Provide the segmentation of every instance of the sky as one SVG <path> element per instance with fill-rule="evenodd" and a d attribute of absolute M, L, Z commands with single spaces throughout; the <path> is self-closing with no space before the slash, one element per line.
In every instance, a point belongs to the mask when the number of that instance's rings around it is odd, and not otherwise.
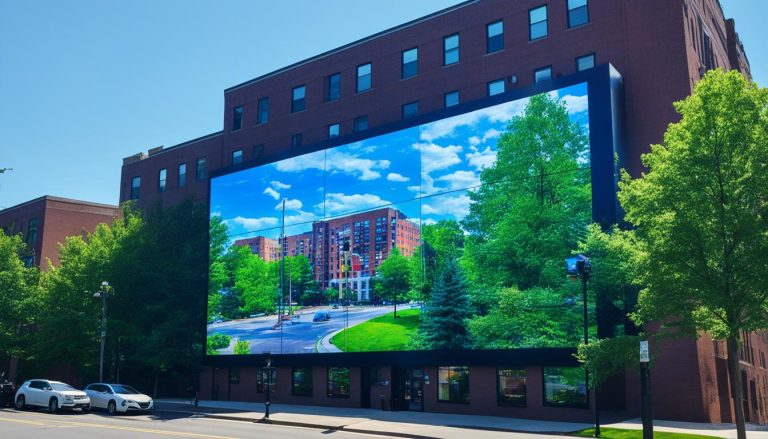
<path fill-rule="evenodd" d="M 522 114 L 529 102 L 529 97 L 499 104 L 340 146 L 213 178 L 211 182 L 211 216 L 219 216 L 227 226 L 231 241 L 254 236 L 264 236 L 275 239 L 280 235 L 282 205 L 285 200 L 285 214 L 286 236 L 311 231 L 313 221 L 334 218 L 385 207 L 396 208 L 417 224 L 433 224 L 441 220 L 463 220 L 470 211 L 470 191 L 476 190 L 481 184 L 481 171 L 495 164 L 498 149 L 497 145 L 510 120 Z M 582 83 L 549 92 L 551 98 L 560 100 L 567 108 L 570 119 L 587 134 L 589 117 L 587 83 Z M 587 167 L 589 145 L 585 144 L 579 157 L 581 164 Z M 583 173 L 574 168 L 573 178 L 583 177 Z"/>
<path fill-rule="evenodd" d="M 13 168 L 0 175 L 0 210 L 45 195 L 51 195 L 117 205 L 122 158 L 162 145 L 168 147 L 223 129 L 223 89 L 317 54 L 455 4 L 461 0 L 397 0 L 375 1 L 344 0 L 218 1 L 188 0 L 133 0 L 129 1 L 81 0 L 0 0 L 0 168 Z M 763 0 L 722 0 L 726 16 L 735 18 L 758 84 L 768 87 L 768 52 L 761 50 L 768 35 L 763 23 L 768 21 L 768 8 Z"/>

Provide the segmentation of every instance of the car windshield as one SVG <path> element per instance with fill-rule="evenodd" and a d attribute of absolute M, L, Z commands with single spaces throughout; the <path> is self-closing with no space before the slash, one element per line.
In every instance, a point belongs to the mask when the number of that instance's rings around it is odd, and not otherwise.
<path fill-rule="evenodd" d="M 130 386 L 126 385 L 111 385 L 112 388 L 116 394 L 140 394 L 140 392 Z"/>
<path fill-rule="evenodd" d="M 58 383 L 52 382 L 51 385 L 53 390 L 58 391 L 72 391 L 77 390 L 77 389 L 65 383 Z"/>

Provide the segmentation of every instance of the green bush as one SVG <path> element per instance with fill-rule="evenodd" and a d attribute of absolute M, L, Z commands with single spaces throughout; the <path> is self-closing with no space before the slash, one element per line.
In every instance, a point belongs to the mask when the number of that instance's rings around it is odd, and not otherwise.
<path fill-rule="evenodd" d="M 208 336 L 206 346 L 206 355 L 217 355 L 219 349 L 222 349 L 228 347 L 231 341 L 231 337 L 223 334 L 213 334 Z"/>
<path fill-rule="evenodd" d="M 250 350 L 250 342 L 246 340 L 238 340 L 235 345 L 234 349 L 234 353 L 237 355 L 247 355 L 251 353 Z"/>

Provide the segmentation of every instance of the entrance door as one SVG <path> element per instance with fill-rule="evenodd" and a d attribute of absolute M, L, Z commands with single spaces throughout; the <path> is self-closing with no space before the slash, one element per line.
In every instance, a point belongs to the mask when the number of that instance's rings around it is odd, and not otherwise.
<path fill-rule="evenodd" d="M 411 369 L 404 369 L 402 370 L 403 410 L 418 411 L 423 411 L 424 409 L 423 403 L 424 377 L 423 369 L 419 368 L 413 368 Z"/>

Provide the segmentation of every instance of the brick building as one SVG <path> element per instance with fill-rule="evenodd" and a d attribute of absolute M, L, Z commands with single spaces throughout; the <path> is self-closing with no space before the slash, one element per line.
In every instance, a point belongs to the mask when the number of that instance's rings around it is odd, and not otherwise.
<path fill-rule="evenodd" d="M 669 123 L 678 120 L 672 103 L 688 96 L 704 73 L 712 68 L 735 69 L 750 78 L 750 66 L 732 20 L 725 18 L 718 0 L 471 0 L 285 67 L 224 90 L 223 130 L 170 148 L 156 148 L 123 160 L 120 201 L 135 199 L 139 206 L 148 206 L 158 197 L 171 204 L 189 195 L 207 202 L 209 172 L 264 164 L 295 155 L 337 137 L 355 141 L 366 137 L 366 133 L 415 115 L 428 115 L 455 103 L 469 103 L 487 98 L 492 82 L 506 92 L 531 88 L 605 64 L 611 64 L 624 80 L 622 97 L 624 164 L 636 176 L 642 171 L 640 156 L 661 139 Z M 519 383 L 519 369 L 473 364 L 469 404 L 443 404 L 438 388 L 454 376 L 469 377 L 468 368 L 448 366 L 450 358 L 434 358 L 430 364 L 350 368 L 351 396 L 345 399 L 326 395 L 325 388 L 332 389 L 335 364 L 297 371 L 298 365 L 279 364 L 275 400 L 288 403 L 305 403 L 363 407 L 378 406 L 378 397 L 400 401 L 423 394 L 416 409 L 463 413 L 479 413 L 538 418 L 589 419 L 588 410 L 549 407 L 541 401 L 548 381 L 546 360 L 523 365 L 524 387 L 529 388 L 527 407 L 506 407 L 497 396 L 507 392 L 506 383 Z M 655 416 L 662 418 L 696 421 L 725 422 L 733 420 L 722 348 L 704 335 L 697 340 L 668 340 L 653 348 L 660 353 L 653 375 Z M 230 362 L 226 358 L 205 367 L 201 375 L 201 396 L 248 400 L 263 400 L 263 373 L 257 362 Z M 764 358 L 768 345 L 763 335 L 748 336 L 741 362 L 745 379 L 744 405 L 752 422 L 767 423 L 768 379 Z M 347 231 L 341 224 L 328 222 L 315 226 L 315 266 L 330 267 L 325 279 L 336 277 L 334 247 Z M 639 413 L 638 377 L 628 372 L 624 384 L 603 399 L 603 408 Z M 297 395 L 292 378 L 314 377 L 315 396 Z M 237 369 L 238 384 L 229 384 L 233 369 Z M 228 388 L 226 395 L 213 389 Z"/>

